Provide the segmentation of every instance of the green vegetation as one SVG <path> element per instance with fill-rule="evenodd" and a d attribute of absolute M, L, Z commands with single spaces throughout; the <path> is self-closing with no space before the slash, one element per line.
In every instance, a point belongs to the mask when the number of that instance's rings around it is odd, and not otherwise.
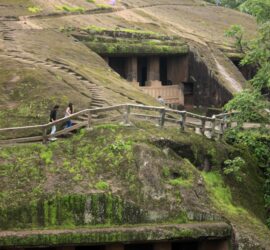
<path fill-rule="evenodd" d="M 141 36 L 146 36 L 144 37 L 150 36 L 148 37 L 152 36 L 157 38 L 161 38 L 165 39 L 166 37 L 154 32 L 146 30 L 130 29 L 116 27 L 115 29 L 106 29 L 108 28 L 92 25 L 91 25 L 81 28 L 86 31 L 98 33 L 114 33 L 117 37 L 117 34 L 122 33 L 126 34 L 127 35 Z"/>
<path fill-rule="evenodd" d="M 163 240 L 167 238 L 190 239 L 197 239 L 206 237 L 210 235 L 214 235 L 221 238 L 228 237 L 231 235 L 231 227 L 229 226 L 210 223 L 201 223 L 199 227 L 198 224 L 190 225 L 187 227 L 179 227 L 176 225 L 167 225 L 153 224 L 152 227 L 147 226 L 146 230 L 138 230 L 138 227 L 131 225 L 122 226 L 120 231 L 114 228 L 99 228 L 99 230 L 91 229 L 93 230 L 78 231 L 74 231 L 56 234 L 30 234 L 20 237 L 15 235 L 0 238 L 0 242 L 1 246 L 9 247 L 14 245 L 27 246 L 31 245 L 32 246 L 47 245 L 45 244 L 56 245 L 81 244 L 89 245 L 94 244 L 114 243 L 134 241 L 134 239 L 144 242 L 149 241 Z M 140 229 L 142 229 L 144 225 L 140 225 Z M 91 237 L 88 236 L 91 232 Z"/>
<path fill-rule="evenodd" d="M 233 159 L 242 153 L 232 147 L 217 143 L 202 137 L 187 133 L 175 132 L 175 128 L 161 130 L 148 123 L 139 122 L 133 127 L 123 127 L 116 124 L 99 125 L 89 133 L 83 130 L 78 134 L 69 139 L 52 143 L 47 146 L 36 144 L 1 148 L 0 156 L 1 166 L 0 173 L 4 177 L 0 185 L 0 207 L 2 215 L 0 224 L 9 228 L 24 227 L 31 228 L 40 227 L 44 225 L 49 228 L 73 227 L 79 225 L 98 225 L 104 223 L 108 225 L 127 223 L 135 223 L 159 221 L 163 222 L 170 221 L 187 222 L 186 211 L 193 211 L 192 207 L 183 208 L 186 194 L 196 190 L 200 184 L 200 172 L 195 168 L 203 166 L 206 156 L 213 169 L 220 169 L 221 164 L 227 159 Z M 171 211 L 165 215 L 147 217 L 147 211 L 154 211 L 159 214 L 160 209 Z M 90 198 L 93 205 L 88 217 L 84 214 Z M 229 189 L 224 183 L 224 188 L 218 181 L 217 193 Z M 152 199 L 154 195 L 165 197 L 158 200 Z M 192 202 L 200 203 L 200 197 Z M 130 207 L 127 200 L 136 205 Z M 137 208 L 142 212 L 138 218 Z M 250 195 L 250 190 L 246 190 L 245 194 Z M 175 206 L 171 210 L 171 201 Z M 255 187 L 250 185 L 253 193 Z M 247 164 L 250 162 L 243 156 Z M 201 198 L 208 194 L 202 193 Z M 200 190 L 205 190 L 201 185 Z M 113 209 L 117 206 L 117 212 Z M 247 180 L 245 175 L 243 181 Z M 116 217 L 111 217 L 116 213 Z"/>
<path fill-rule="evenodd" d="M 158 34 L 154 32 L 145 30 L 120 29 L 118 28 L 111 30 L 101 27 L 91 25 L 83 28 L 81 28 L 89 34 L 89 36 L 83 36 L 76 34 L 75 35 L 78 39 L 82 41 L 89 47 L 94 51 L 99 54 L 186 54 L 189 49 L 186 43 L 182 41 L 179 37 L 170 37 Z M 71 29 L 67 29 L 64 31 L 68 32 L 72 31 Z"/>
<path fill-rule="evenodd" d="M 97 1 L 93 0 L 86 0 L 86 2 L 91 3 L 95 3 Z"/>
<path fill-rule="evenodd" d="M 103 181 L 98 181 L 100 182 L 96 183 L 95 187 L 100 190 L 108 190 L 109 188 L 109 184 L 107 182 Z"/>
<path fill-rule="evenodd" d="M 64 5 L 60 5 L 62 6 L 56 6 L 56 9 L 62 11 L 74 13 L 72 12 L 78 12 L 82 13 L 85 12 L 85 8 L 84 7 L 74 6 Z"/>
<path fill-rule="evenodd" d="M 240 10 L 244 12 L 248 13 L 256 17 L 258 22 L 261 23 L 263 23 L 270 19 L 270 1 L 268 0 L 247 0 L 240 6 Z"/>
<path fill-rule="evenodd" d="M 96 7 L 99 9 L 103 10 L 107 10 L 112 9 L 112 6 L 107 4 L 96 4 Z"/>
<path fill-rule="evenodd" d="M 35 6 L 32 6 L 27 8 L 29 12 L 33 13 L 34 14 L 41 12 L 43 10 L 39 7 Z"/>
<path fill-rule="evenodd" d="M 222 177 L 220 173 L 216 172 L 203 172 L 202 175 L 203 177 L 209 192 L 210 192 L 212 196 L 211 197 L 212 201 L 215 205 L 217 207 L 222 211 L 231 214 L 235 214 L 242 213 L 243 209 L 234 205 L 230 189 L 224 182 Z"/>
<path fill-rule="evenodd" d="M 270 168 L 269 131 L 262 128 L 249 132 L 242 131 L 239 126 L 245 121 L 264 123 L 269 124 L 270 122 L 270 117 L 267 111 L 270 106 L 269 100 L 270 90 L 270 49 L 269 45 L 270 35 L 270 0 L 246 0 L 240 7 L 241 10 L 255 16 L 257 20 L 259 27 L 258 33 L 255 39 L 245 43 L 245 49 L 241 51 L 245 51 L 245 56 L 241 62 L 242 65 L 252 65 L 258 70 L 254 78 L 249 81 L 253 87 L 236 95 L 225 107 L 226 111 L 235 110 L 240 111 L 232 117 L 233 120 L 238 122 L 239 127 L 228 132 L 226 137 L 228 142 L 234 145 L 242 145 L 247 146 L 257 160 L 260 169 L 265 177 L 265 197 L 266 208 L 269 214 L 270 203 L 269 201 L 270 187 L 269 189 Z M 235 38 L 236 40 L 236 44 L 242 48 L 242 40 L 243 30 L 238 26 L 233 26 L 227 34 Z M 270 220 L 268 219 L 268 225 Z"/>
<path fill-rule="evenodd" d="M 226 175 L 232 175 L 236 180 L 240 182 L 242 181 L 242 177 L 241 173 L 243 170 L 244 165 L 245 167 L 246 162 L 240 157 L 236 157 L 232 160 L 229 159 L 224 162 L 225 166 L 223 170 L 223 173 Z"/>
<path fill-rule="evenodd" d="M 232 25 L 229 29 L 225 31 L 225 35 L 228 37 L 233 37 L 235 40 L 235 47 L 242 53 L 244 52 L 243 37 L 244 31 L 242 26 L 238 25 Z"/>

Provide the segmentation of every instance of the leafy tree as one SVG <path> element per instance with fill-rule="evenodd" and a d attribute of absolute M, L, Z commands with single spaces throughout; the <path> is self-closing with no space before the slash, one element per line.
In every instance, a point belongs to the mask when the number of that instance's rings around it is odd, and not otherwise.
<path fill-rule="evenodd" d="M 229 29 L 225 31 L 225 34 L 227 37 L 231 37 L 235 39 L 235 45 L 238 50 L 240 50 L 241 53 L 245 52 L 244 51 L 245 42 L 243 40 L 244 30 L 242 26 L 238 25 L 232 25 Z"/>
<path fill-rule="evenodd" d="M 254 78 L 250 81 L 252 88 L 236 95 L 229 103 L 225 105 L 225 110 L 236 110 L 240 112 L 234 117 L 240 124 L 245 121 L 253 121 L 270 123 L 270 115 L 266 112 L 266 108 L 269 108 L 270 104 L 268 99 L 262 94 L 266 93 L 270 94 L 270 0 L 247 0 L 238 8 L 242 11 L 248 13 L 256 17 L 259 27 L 257 35 L 255 39 L 248 43 L 245 50 L 246 54 L 241 63 L 242 65 L 249 64 L 255 65 L 257 69 L 257 73 Z M 269 130 L 265 130 L 261 129 L 249 131 L 244 131 L 239 128 L 228 130 L 226 137 L 227 142 L 237 145 L 241 144 L 249 148 L 250 153 L 258 160 L 258 166 L 262 169 L 265 176 L 265 203 L 268 216 L 267 224 L 270 228 L 270 141 Z M 240 29 L 232 29 L 231 36 L 239 41 L 240 37 L 237 32 L 240 32 Z"/>
<path fill-rule="evenodd" d="M 228 111 L 236 110 L 238 111 L 233 117 L 233 119 L 237 121 L 240 125 L 244 122 L 268 122 L 269 120 L 268 115 L 265 110 L 266 109 L 268 108 L 269 104 L 262 96 L 260 92 L 252 90 L 247 89 L 236 95 L 235 96 L 232 100 L 225 105 L 225 110 Z"/>
<path fill-rule="evenodd" d="M 251 81 L 252 84 L 256 89 L 261 90 L 266 88 L 270 88 L 270 21 L 266 21 L 268 22 L 262 24 L 259 28 L 258 34 L 257 38 L 249 43 L 249 49 L 245 57 L 241 62 L 243 65 L 248 64 L 252 64 L 257 66 L 258 71 L 256 75 Z"/>
<path fill-rule="evenodd" d="M 242 11 L 252 15 L 256 17 L 259 24 L 267 21 L 270 20 L 270 0 L 246 0 L 242 5 L 241 3 L 240 10 Z"/>

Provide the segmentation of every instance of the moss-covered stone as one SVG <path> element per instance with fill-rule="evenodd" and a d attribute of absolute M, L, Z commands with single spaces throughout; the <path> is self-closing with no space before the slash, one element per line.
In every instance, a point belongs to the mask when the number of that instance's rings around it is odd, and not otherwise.
<path fill-rule="evenodd" d="M 74 244 L 99 244 L 119 242 L 123 242 L 161 240 L 186 239 L 184 240 L 191 239 L 196 240 L 208 238 L 220 239 L 231 238 L 231 227 L 225 223 L 202 223 L 200 224 L 174 225 L 142 225 L 139 227 L 130 226 L 114 228 L 86 229 L 64 230 L 59 230 L 29 231 L 24 231 L 13 233 L 7 233 L 4 235 L 0 235 L 0 244 L 2 247 L 9 246 L 49 246 Z"/>
<path fill-rule="evenodd" d="M 121 199 L 120 197 L 109 194 L 99 193 L 89 195 L 72 195 L 56 196 L 56 197 L 44 200 L 40 200 L 19 207 L 4 209 L 0 210 L 1 215 L 0 220 L 1 229 L 22 228 L 40 228 L 44 227 L 48 228 L 57 227 L 69 227 L 91 225 L 109 225 L 132 224 L 142 223 L 146 221 L 146 213 L 135 205 Z"/>
<path fill-rule="evenodd" d="M 153 32 L 140 30 L 134 30 L 122 29 L 110 30 L 100 27 L 90 26 L 83 29 L 83 34 L 75 32 L 78 30 L 73 30 L 69 28 L 65 30 L 72 33 L 78 39 L 82 41 L 90 48 L 94 51 L 99 54 L 109 55 L 118 54 L 126 55 L 131 54 L 143 54 L 148 55 L 154 54 L 156 55 L 187 54 L 189 50 L 188 46 L 180 37 L 159 35 Z"/>

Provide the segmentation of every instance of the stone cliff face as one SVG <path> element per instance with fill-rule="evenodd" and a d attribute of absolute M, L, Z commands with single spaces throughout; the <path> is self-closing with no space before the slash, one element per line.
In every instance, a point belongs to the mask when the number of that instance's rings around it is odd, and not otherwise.
<path fill-rule="evenodd" d="M 41 238 L 33 235 L 29 230 L 41 230 L 45 228 L 51 230 L 42 244 L 66 244 L 61 230 L 75 229 L 68 243 L 81 244 L 86 243 L 84 233 L 79 238 L 81 228 L 92 229 L 106 227 L 113 228 L 115 234 L 119 226 L 128 225 L 143 230 L 145 225 L 153 226 L 151 235 L 157 240 L 174 238 L 183 240 L 191 238 L 195 241 L 199 241 L 203 235 L 220 238 L 224 232 L 224 237 L 233 242 L 233 235 L 223 225 L 223 221 L 234 227 L 235 243 L 242 247 L 257 246 L 263 249 L 268 243 L 268 231 L 261 221 L 265 219 L 263 207 L 262 181 L 256 170 L 253 160 L 245 151 L 195 135 L 189 132 L 183 133 L 168 127 L 162 131 L 153 124 L 133 121 L 133 126 L 128 128 L 113 124 L 98 126 L 90 133 L 86 132 L 69 139 L 45 146 L 37 144 L 5 147 L 1 148 L 0 159 L 3 176 L 1 184 L 1 226 L 0 241 L 3 246 L 17 245 L 36 246 Z M 241 173 L 244 182 L 239 183 L 231 176 L 224 175 L 221 169 L 225 160 L 236 156 L 242 156 L 246 162 L 245 169 Z M 163 224 L 184 228 L 190 233 L 179 235 L 182 231 L 166 229 L 163 233 L 155 231 Z M 203 228 L 197 232 L 188 229 L 190 223 L 197 223 Z M 14 232 L 10 235 L 11 232 L 19 229 L 26 233 L 25 240 Z M 141 236 L 136 235 L 134 229 L 132 241 L 139 241 Z M 211 223 L 221 223 L 219 228 L 211 228 Z M 104 239 L 97 236 L 102 244 Z M 255 199 L 249 200 L 250 195 Z"/>
<path fill-rule="evenodd" d="M 109 240 L 102 237 L 102 241 L 120 239 L 130 240 L 136 234 L 144 240 L 164 239 L 162 237 L 202 238 L 215 234 L 235 242 L 234 249 L 266 249 L 269 245 L 269 232 L 262 222 L 265 218 L 263 208 L 262 183 L 252 159 L 241 149 L 233 148 L 225 144 L 212 142 L 189 133 L 182 134 L 170 129 L 163 131 L 146 124 L 136 123 L 134 127 L 127 128 L 116 125 L 100 126 L 93 131 L 47 147 L 36 144 L 1 148 L 0 155 L 1 183 L 0 215 L 0 246 L 13 246 L 17 243 L 27 246 L 42 239 L 43 244 L 52 244 L 59 240 L 66 245 L 71 237 L 79 245 L 81 240 L 89 241 L 89 233 L 72 235 L 55 238 L 55 231 L 48 237 L 31 235 L 24 242 L 24 232 L 18 236 L 14 230 L 54 229 L 61 230 L 98 227 L 107 226 L 117 228 L 121 225 L 130 224 L 140 227 L 128 234 L 113 234 Z M 183 71 L 183 82 L 193 85 L 192 106 L 221 106 L 246 85 L 245 80 L 238 70 L 226 56 L 235 51 L 231 41 L 224 41 L 223 31 L 232 24 L 241 24 L 246 27 L 248 39 L 256 31 L 256 24 L 252 18 L 234 11 L 213 6 L 198 0 L 152 1 L 116 1 L 116 5 L 109 7 L 107 1 L 61 0 L 2 0 L 0 6 L 0 127 L 34 124 L 47 122 L 49 110 L 55 102 L 61 105 L 59 115 L 63 115 L 66 102 L 71 101 L 76 105 L 76 110 L 103 105 L 129 102 L 152 105 L 159 105 L 154 98 L 146 94 L 112 70 L 100 55 L 103 51 L 97 51 L 81 39 L 82 31 L 92 32 L 91 42 L 96 46 L 105 36 L 107 43 L 126 46 L 105 46 L 107 54 L 134 52 L 144 56 L 148 53 L 158 53 L 162 56 L 172 53 L 184 54 L 189 57 L 188 69 Z M 239 184 L 222 173 L 223 161 L 242 155 L 247 163 L 243 183 Z M 183 227 L 156 229 L 156 224 L 187 224 L 197 222 L 203 229 Z M 146 224 L 155 225 L 144 234 L 141 230 Z M 129 38 L 114 36 L 118 32 L 128 34 Z M 111 35 L 100 36 L 104 30 L 110 30 Z M 234 237 L 230 231 L 230 225 L 234 230 Z M 217 224 L 211 228 L 213 221 Z"/>

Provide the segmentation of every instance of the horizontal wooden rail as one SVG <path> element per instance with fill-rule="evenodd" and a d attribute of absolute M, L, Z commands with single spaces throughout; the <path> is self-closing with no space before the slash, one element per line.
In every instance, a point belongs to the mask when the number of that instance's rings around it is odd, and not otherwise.
<path fill-rule="evenodd" d="M 233 113 L 224 113 L 212 117 L 208 117 L 184 111 L 175 110 L 164 107 L 148 106 L 133 104 L 121 104 L 117 105 L 92 109 L 85 109 L 71 115 L 46 124 L 20 127 L 0 128 L 0 133 L 5 134 L 12 131 L 13 136 L 17 132 L 24 132 L 35 129 L 40 131 L 41 134 L 36 134 L 29 137 L 20 137 L 0 140 L 0 144 L 6 143 L 25 142 L 41 141 L 45 142 L 52 137 L 64 135 L 83 127 L 90 128 L 92 125 L 92 115 L 106 112 L 115 111 L 119 112 L 121 115 L 117 115 L 117 119 L 124 119 L 124 124 L 130 124 L 130 116 L 134 117 L 157 121 L 159 126 L 163 127 L 166 122 L 177 124 L 179 128 L 183 131 L 188 127 L 194 128 L 199 130 L 201 134 L 211 138 L 215 137 L 215 134 L 219 139 L 223 134 L 225 129 L 227 129 L 229 123 L 228 119 L 224 120 L 227 115 L 231 115 Z M 62 129 L 52 135 L 47 133 L 52 126 L 57 126 L 62 125 L 69 120 L 73 120 L 82 116 L 87 118 L 85 120 L 81 121 L 71 127 Z M 252 126 L 243 126 L 243 128 L 255 128 L 260 126 L 260 124 L 252 124 Z M 135 110 L 147 111 L 147 114 L 130 111 Z M 100 121 L 105 122 L 109 119 L 107 118 L 101 118 Z"/>

